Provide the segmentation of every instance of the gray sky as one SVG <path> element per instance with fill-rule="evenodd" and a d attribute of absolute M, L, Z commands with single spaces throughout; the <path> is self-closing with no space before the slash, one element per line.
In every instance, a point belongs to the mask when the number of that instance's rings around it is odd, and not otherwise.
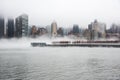
<path fill-rule="evenodd" d="M 98 21 L 103 22 L 105 22 L 108 26 L 106 27 L 109 27 L 110 24 L 115 23 L 120 23 L 120 0 L 0 0 L 0 14 L 2 14 L 6 17 L 12 17 L 14 18 L 18 16 L 23 13 L 25 13 L 29 15 L 29 24 L 32 25 L 30 24 L 40 25 L 44 26 L 52 24 L 50 23 L 55 20 L 57 22 L 58 26 L 67 27 L 71 26 L 74 24 L 78 24 L 83 27 L 88 27 L 86 26 L 94 20 L 94 19 L 98 19 Z"/>

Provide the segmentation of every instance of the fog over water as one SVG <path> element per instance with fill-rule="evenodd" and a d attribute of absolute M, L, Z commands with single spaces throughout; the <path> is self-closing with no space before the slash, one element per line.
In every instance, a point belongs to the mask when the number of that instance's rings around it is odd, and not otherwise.
<path fill-rule="evenodd" d="M 16 38 L 6 39 L 1 39 L 0 42 L 0 47 L 1 49 L 10 48 L 10 49 L 13 48 L 13 49 L 16 48 L 30 48 L 31 46 L 31 42 L 40 42 L 51 43 L 53 41 L 68 40 L 70 40 L 70 41 L 74 39 L 72 39 L 67 37 L 61 38 L 51 38 L 43 36 L 42 37 L 34 38 L 18 38 L 20 39 Z"/>

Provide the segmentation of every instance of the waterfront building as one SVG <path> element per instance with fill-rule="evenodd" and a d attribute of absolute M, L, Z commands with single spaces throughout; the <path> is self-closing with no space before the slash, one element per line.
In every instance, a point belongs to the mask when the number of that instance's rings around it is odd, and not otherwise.
<path fill-rule="evenodd" d="M 114 24 L 112 24 L 110 28 L 110 32 L 113 33 L 120 33 L 120 25 Z"/>
<path fill-rule="evenodd" d="M 91 33 L 89 29 L 85 29 L 83 33 L 84 38 L 88 40 L 91 40 Z"/>
<path fill-rule="evenodd" d="M 47 30 L 46 29 L 42 27 L 43 28 L 38 28 L 37 33 L 39 36 L 43 35 L 47 33 Z"/>
<path fill-rule="evenodd" d="M 91 34 L 91 39 L 96 40 L 94 39 L 102 38 L 106 38 L 106 24 L 105 23 L 101 23 L 96 20 L 95 21 L 88 25 L 88 29 L 90 30 Z"/>
<path fill-rule="evenodd" d="M 74 24 L 73 27 L 73 34 L 76 34 L 74 35 L 79 34 L 79 26 L 76 24 Z"/>
<path fill-rule="evenodd" d="M 28 16 L 29 15 L 23 14 L 22 15 L 16 18 L 16 24 L 15 22 L 16 30 L 16 37 L 24 37 L 28 36 Z"/>
<path fill-rule="evenodd" d="M 14 37 L 14 19 L 8 19 L 7 26 L 7 37 L 10 38 Z"/>
<path fill-rule="evenodd" d="M 28 26 L 28 37 L 32 36 L 31 35 L 32 30 L 32 26 Z"/>
<path fill-rule="evenodd" d="M 37 33 L 37 28 L 34 24 L 31 29 L 31 35 L 32 37 L 36 37 Z"/>
<path fill-rule="evenodd" d="M 112 24 L 111 26 L 107 31 L 107 38 L 111 38 L 114 37 L 115 39 L 115 37 L 120 39 L 120 25 L 116 24 Z"/>
<path fill-rule="evenodd" d="M 57 23 L 55 22 L 54 21 L 51 25 L 51 35 L 52 37 L 56 37 L 57 35 Z"/>
<path fill-rule="evenodd" d="M 57 31 L 58 36 L 62 37 L 63 35 L 64 37 L 64 32 L 62 27 L 60 27 Z"/>
<path fill-rule="evenodd" d="M 0 38 L 3 38 L 5 33 L 4 29 L 5 30 L 4 22 L 5 22 L 3 17 L 0 17 Z"/>
<path fill-rule="evenodd" d="M 68 31 L 67 28 L 64 28 L 63 32 L 64 36 L 67 36 L 68 35 Z"/>
<path fill-rule="evenodd" d="M 73 24 L 73 35 L 77 36 L 81 35 L 79 33 L 79 27 L 76 23 L 74 26 Z"/>
<path fill-rule="evenodd" d="M 50 37 L 51 37 L 51 27 L 52 26 L 48 25 L 46 27 L 47 32 L 47 36 Z"/>

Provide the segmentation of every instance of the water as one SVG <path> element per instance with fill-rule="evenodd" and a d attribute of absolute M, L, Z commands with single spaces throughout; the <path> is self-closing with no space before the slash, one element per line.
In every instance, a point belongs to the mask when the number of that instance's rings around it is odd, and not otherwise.
<path fill-rule="evenodd" d="M 74 47 L 54 48 L 50 47 L 38 48 L 26 47 L 28 48 L 1 48 L 0 51 L 0 80 L 120 80 L 120 49 L 118 48 L 87 48 Z"/>

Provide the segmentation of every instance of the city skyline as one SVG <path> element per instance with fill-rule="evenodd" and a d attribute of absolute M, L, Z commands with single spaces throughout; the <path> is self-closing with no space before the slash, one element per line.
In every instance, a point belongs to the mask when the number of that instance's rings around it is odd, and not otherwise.
<path fill-rule="evenodd" d="M 94 20 L 93 22 L 89 23 L 87 28 L 82 28 L 78 26 L 80 25 L 76 24 L 73 24 L 73 27 L 69 28 L 67 28 L 61 27 L 56 24 L 58 23 L 54 21 L 50 24 L 52 25 L 49 25 L 42 27 L 34 25 L 30 26 L 28 22 L 29 20 L 29 16 L 26 14 L 22 14 L 20 15 L 14 19 L 8 19 L 7 23 L 5 23 L 5 19 L 2 17 L 0 17 L 0 38 L 11 38 L 15 37 L 18 38 L 27 37 L 31 37 L 35 38 L 39 36 L 46 35 L 48 37 L 60 37 L 69 36 L 73 36 L 81 38 L 86 38 L 88 40 L 106 39 L 108 38 L 115 37 L 120 39 L 120 25 L 116 24 L 112 24 L 110 28 L 108 29 L 107 30 L 106 26 L 107 28 L 106 23 L 98 22 L 100 21 Z"/>
<path fill-rule="evenodd" d="M 74 24 L 78 24 L 80 27 L 87 28 L 88 24 L 95 19 L 100 20 L 98 21 L 103 22 L 107 24 L 107 28 L 109 28 L 112 23 L 116 23 L 119 24 L 120 22 L 119 16 L 120 14 L 120 1 L 118 0 L 89 0 L 91 1 L 85 0 L 69 0 L 71 1 L 65 0 L 67 1 L 61 0 L 43 0 L 45 1 L 39 0 L 5 0 L 1 0 L 0 3 L 0 10 L 1 14 L 2 14 L 6 17 L 10 17 L 14 18 L 21 14 L 21 13 L 25 13 L 29 15 L 29 25 L 38 25 L 45 26 L 49 24 L 51 24 L 51 22 L 55 20 L 60 27 L 70 27 Z"/>

